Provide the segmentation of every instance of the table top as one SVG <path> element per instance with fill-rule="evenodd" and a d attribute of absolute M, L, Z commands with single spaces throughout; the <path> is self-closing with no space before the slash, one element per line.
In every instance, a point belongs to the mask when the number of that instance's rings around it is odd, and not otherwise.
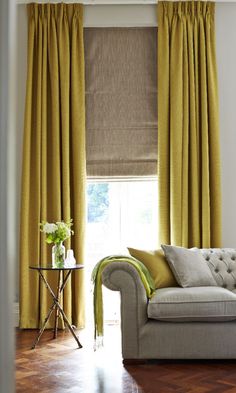
<path fill-rule="evenodd" d="M 44 265 L 46 266 L 32 266 L 34 265 L 29 266 L 30 269 L 39 270 L 74 270 L 83 269 L 84 267 L 85 266 L 81 264 L 77 264 L 72 266 L 54 267 L 53 267 L 51 263 L 49 264 Z"/>

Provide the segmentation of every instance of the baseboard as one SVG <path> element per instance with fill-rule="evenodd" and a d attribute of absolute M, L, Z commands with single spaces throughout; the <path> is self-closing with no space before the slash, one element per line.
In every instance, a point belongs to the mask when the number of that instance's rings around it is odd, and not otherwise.
<path fill-rule="evenodd" d="M 18 302 L 14 302 L 13 309 L 13 317 L 14 327 L 19 327 L 19 304 Z"/>

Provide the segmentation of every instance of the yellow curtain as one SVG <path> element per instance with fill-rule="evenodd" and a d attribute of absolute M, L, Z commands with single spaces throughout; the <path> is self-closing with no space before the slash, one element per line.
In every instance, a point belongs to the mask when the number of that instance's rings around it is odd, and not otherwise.
<path fill-rule="evenodd" d="M 215 43 L 215 10 L 214 3 L 206 2 L 191 1 L 187 2 L 158 2 L 158 162 L 159 208 L 159 242 L 187 247 L 217 247 L 221 245 L 221 198 L 218 103 Z"/>
<path fill-rule="evenodd" d="M 51 222 L 73 218 L 73 229 L 75 233 L 71 240 L 71 245 L 74 250 L 77 263 L 84 263 L 85 206 L 86 174 L 85 141 L 85 91 L 84 68 L 83 27 L 83 9 L 80 4 L 28 4 L 28 69 L 26 99 L 23 159 L 21 217 L 20 260 L 20 328 L 36 328 L 41 325 L 52 302 L 51 296 L 39 280 L 37 272 L 29 270 L 29 265 L 45 264 L 51 260 L 51 247 L 45 243 L 45 236 L 39 232 L 39 223 L 43 220 Z M 64 309 L 71 322 L 78 327 L 84 327 L 84 293 L 83 270 L 75 273 L 65 288 L 63 301 Z M 48 273 L 48 277 L 55 290 L 57 282 L 57 273 Z M 49 326 L 53 326 L 53 320 Z"/>

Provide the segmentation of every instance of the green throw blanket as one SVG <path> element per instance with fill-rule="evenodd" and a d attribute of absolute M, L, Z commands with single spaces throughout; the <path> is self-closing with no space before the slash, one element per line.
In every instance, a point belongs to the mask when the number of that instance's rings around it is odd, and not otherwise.
<path fill-rule="evenodd" d="M 94 293 L 93 297 L 94 305 L 94 319 L 95 339 L 103 336 L 103 310 L 102 287 L 102 273 L 104 268 L 109 264 L 113 262 L 126 262 L 130 264 L 137 270 L 144 285 L 148 298 L 152 298 L 151 297 L 155 290 L 154 282 L 149 272 L 145 266 L 139 261 L 132 257 L 126 256 L 108 256 L 97 263 L 93 270 L 92 275 L 92 280 L 94 284 Z"/>

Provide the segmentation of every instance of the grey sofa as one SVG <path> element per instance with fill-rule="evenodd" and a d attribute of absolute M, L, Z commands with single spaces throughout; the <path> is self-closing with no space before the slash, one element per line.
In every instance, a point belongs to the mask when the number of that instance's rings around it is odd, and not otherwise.
<path fill-rule="evenodd" d="M 136 270 L 129 264 L 125 262 L 113 262 L 104 269 L 102 276 L 103 284 L 108 288 L 115 291 L 120 291 L 121 297 L 121 320 L 122 342 L 122 354 L 125 361 L 132 359 L 236 359 L 236 249 L 202 249 L 201 251 L 218 286 L 204 287 L 182 288 L 178 287 L 157 289 L 151 300 L 147 299 L 144 287 Z"/>

